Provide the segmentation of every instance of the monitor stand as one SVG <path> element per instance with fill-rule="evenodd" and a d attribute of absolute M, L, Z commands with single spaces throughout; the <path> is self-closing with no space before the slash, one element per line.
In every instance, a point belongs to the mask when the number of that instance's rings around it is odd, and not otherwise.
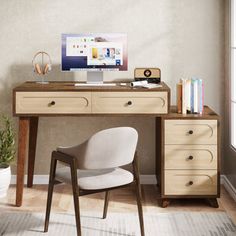
<path fill-rule="evenodd" d="M 103 72 L 101 71 L 88 71 L 87 74 L 87 84 L 103 84 Z"/>
<path fill-rule="evenodd" d="M 83 86 L 116 86 L 116 83 L 103 83 L 103 72 L 99 71 L 95 71 L 97 72 L 87 72 L 87 82 L 85 83 L 75 83 L 74 86 L 82 87 Z"/>

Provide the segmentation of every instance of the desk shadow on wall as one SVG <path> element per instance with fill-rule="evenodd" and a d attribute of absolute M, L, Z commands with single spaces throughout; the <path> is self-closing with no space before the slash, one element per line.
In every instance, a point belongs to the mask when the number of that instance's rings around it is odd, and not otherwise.
<path fill-rule="evenodd" d="M 41 117 L 39 123 L 38 140 L 36 154 L 36 167 L 35 165 L 36 174 L 49 174 L 49 167 L 51 152 L 56 149 L 57 146 L 68 146 L 80 144 L 97 132 L 104 129 L 123 126 L 133 127 L 138 131 L 139 139 L 137 149 L 140 161 L 140 170 L 142 174 L 155 174 L 155 120 L 153 117 L 129 116 L 118 116 L 120 117 L 112 116 L 83 116 L 79 117 L 75 116 L 71 117 L 68 116 L 64 117 Z"/>

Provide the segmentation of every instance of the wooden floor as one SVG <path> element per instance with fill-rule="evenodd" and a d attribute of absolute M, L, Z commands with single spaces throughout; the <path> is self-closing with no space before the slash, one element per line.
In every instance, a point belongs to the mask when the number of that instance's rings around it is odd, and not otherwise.
<path fill-rule="evenodd" d="M 226 211 L 236 224 L 236 204 L 223 187 L 221 187 L 221 198 L 218 200 L 220 207 L 217 209 L 209 207 L 205 201 L 201 199 L 191 199 L 173 200 L 168 208 L 162 208 L 158 206 L 157 195 L 157 187 L 153 185 L 142 185 L 143 199 L 143 204 L 144 212 L 160 212 L 183 211 L 207 211 L 209 212 Z M 22 207 L 19 208 L 14 206 L 15 200 L 15 187 L 11 186 L 8 192 L 8 197 L 0 199 L 0 212 L 9 211 L 26 211 L 45 212 L 47 193 L 47 185 L 37 185 L 32 188 L 25 188 L 24 193 L 24 201 Z M 137 211 L 134 192 L 133 188 L 125 188 L 118 190 L 113 190 L 111 193 L 111 199 L 109 203 L 108 213 L 111 212 L 131 212 Z M 52 211 L 56 212 L 72 212 L 74 211 L 70 185 L 59 185 L 55 187 L 53 199 L 53 206 Z M 88 195 L 80 198 L 81 211 L 97 211 L 102 213 L 102 211 L 104 200 L 104 196 L 103 192 L 98 194 Z"/>

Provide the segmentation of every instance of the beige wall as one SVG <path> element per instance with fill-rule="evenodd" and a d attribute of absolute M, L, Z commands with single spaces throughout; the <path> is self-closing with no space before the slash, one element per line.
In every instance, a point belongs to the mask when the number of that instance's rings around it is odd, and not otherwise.
<path fill-rule="evenodd" d="M 66 1 L 56 0 L 50 1 L 42 0 L 38 1 L 22 0 L 1 1 L 0 14 L 1 18 L 0 23 L 1 34 L 0 39 L 1 50 L 0 57 L 1 64 L 0 69 L 0 101 L 1 111 L 11 113 L 11 91 L 13 87 L 27 80 L 34 80 L 35 78 L 32 72 L 31 61 L 33 54 L 39 50 L 45 50 L 51 55 L 53 63 L 53 72 L 48 76 L 48 80 L 62 80 L 85 79 L 85 73 L 60 73 L 61 33 L 106 32 L 127 32 L 128 38 L 129 71 L 125 72 L 105 72 L 105 80 L 114 80 L 118 78 L 132 78 L 134 67 L 157 66 L 162 69 L 162 79 L 172 88 L 172 103 L 175 103 L 175 85 L 180 77 L 198 76 L 205 80 L 205 102 L 218 112 L 222 113 L 222 86 L 224 74 L 224 0 L 128 0 L 96 0 L 81 1 L 77 0 Z M 140 136 L 138 149 L 141 157 L 141 173 L 146 174 L 154 174 L 155 145 L 154 119 L 137 117 L 122 118 L 114 117 L 109 118 L 101 117 L 76 117 L 68 118 L 40 118 L 36 166 L 36 173 L 41 174 L 48 173 L 50 152 L 58 145 L 67 145 L 79 143 L 98 130 L 104 128 L 122 125 L 129 125 L 137 128 Z"/>

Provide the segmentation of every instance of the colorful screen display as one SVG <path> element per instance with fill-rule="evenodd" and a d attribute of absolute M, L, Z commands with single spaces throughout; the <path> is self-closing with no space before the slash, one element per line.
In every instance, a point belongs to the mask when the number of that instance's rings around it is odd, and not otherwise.
<path fill-rule="evenodd" d="M 62 34 L 62 55 L 61 62 L 62 71 L 74 71 L 89 70 L 93 71 L 108 70 L 118 70 L 123 71 L 127 70 L 127 35 L 119 33 L 100 34 L 96 33 L 97 34 Z"/>

